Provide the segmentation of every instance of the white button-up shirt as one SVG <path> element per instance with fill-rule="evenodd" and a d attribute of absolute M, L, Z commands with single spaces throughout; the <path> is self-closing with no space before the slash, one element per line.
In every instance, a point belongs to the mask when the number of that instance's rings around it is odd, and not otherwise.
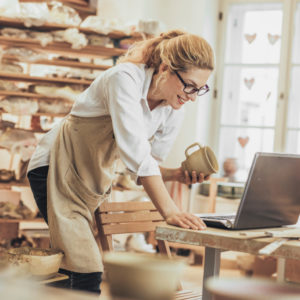
<path fill-rule="evenodd" d="M 111 116 L 114 134 L 120 157 L 127 169 L 137 176 L 144 176 L 161 175 L 158 164 L 164 160 L 169 152 L 176 137 L 182 122 L 184 113 L 183 109 L 175 110 L 170 106 L 163 103 L 151 111 L 148 105 L 147 96 L 154 70 L 142 64 L 125 63 L 121 63 L 109 69 L 98 76 L 90 86 L 84 92 L 79 95 L 72 108 L 71 114 L 80 117 L 94 117 L 107 115 Z M 60 127 L 61 122 L 51 130 L 42 138 L 33 155 L 29 164 L 28 171 L 49 164 L 50 150 L 55 141 Z"/>

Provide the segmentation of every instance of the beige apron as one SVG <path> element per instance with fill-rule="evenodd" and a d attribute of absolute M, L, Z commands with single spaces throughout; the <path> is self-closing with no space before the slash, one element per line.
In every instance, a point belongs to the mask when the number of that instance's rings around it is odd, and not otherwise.
<path fill-rule="evenodd" d="M 61 267 L 74 272 L 86 273 L 103 271 L 102 259 L 93 233 L 93 220 L 94 212 L 101 203 L 109 199 L 117 152 L 115 141 L 113 135 L 112 122 L 109 116 L 86 118 L 69 115 L 63 123 L 51 153 L 47 185 L 47 207 L 50 235 L 51 246 L 63 251 L 65 255 Z"/>

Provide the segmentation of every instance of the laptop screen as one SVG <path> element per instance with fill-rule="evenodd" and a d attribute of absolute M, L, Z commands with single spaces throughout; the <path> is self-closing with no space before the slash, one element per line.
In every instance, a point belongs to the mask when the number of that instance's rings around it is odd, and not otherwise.
<path fill-rule="evenodd" d="M 297 222 L 300 212 L 300 155 L 283 154 L 273 153 L 256 153 L 249 174 L 236 218 L 234 226 L 237 229 L 272 227 L 294 224 Z"/>

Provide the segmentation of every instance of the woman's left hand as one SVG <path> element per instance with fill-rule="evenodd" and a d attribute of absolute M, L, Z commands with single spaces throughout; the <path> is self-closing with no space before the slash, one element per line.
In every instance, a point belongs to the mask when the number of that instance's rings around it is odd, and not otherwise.
<path fill-rule="evenodd" d="M 177 226 L 188 229 L 198 230 L 202 230 L 206 229 L 206 225 L 202 220 L 202 219 L 193 214 L 182 212 L 177 213 L 173 214 L 166 218 L 166 222 L 171 225 Z"/>
<path fill-rule="evenodd" d="M 196 171 L 192 171 L 191 177 L 188 172 L 189 171 L 182 171 L 184 170 L 180 167 L 181 168 L 174 169 L 174 180 L 184 184 L 191 185 L 189 184 L 201 183 L 205 180 L 209 180 L 210 176 L 209 175 L 205 176 L 203 175 L 205 174 L 201 173 L 197 176 L 197 175 Z"/>

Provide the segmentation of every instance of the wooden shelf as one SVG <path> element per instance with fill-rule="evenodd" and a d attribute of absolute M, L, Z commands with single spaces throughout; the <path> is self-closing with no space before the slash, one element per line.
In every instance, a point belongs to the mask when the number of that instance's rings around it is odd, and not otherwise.
<path fill-rule="evenodd" d="M 46 133 L 49 131 L 42 130 L 28 129 L 16 127 L 14 128 L 17 129 L 23 130 L 28 132 L 39 133 Z"/>
<path fill-rule="evenodd" d="M 1 182 L 0 183 L 0 189 L 9 189 L 13 186 L 25 187 L 29 187 L 30 186 L 29 183 L 20 183 L 13 181 L 7 183 Z M 119 191 L 123 192 L 126 191 L 140 192 L 144 192 L 144 190 L 135 190 L 125 189 L 121 187 L 117 186 L 112 186 L 112 190 L 115 191 Z"/>
<path fill-rule="evenodd" d="M 46 31 L 65 30 L 69 28 L 76 28 L 81 32 L 87 34 L 96 34 L 102 36 L 107 36 L 111 38 L 112 39 L 120 39 L 133 37 L 134 38 L 141 38 L 143 34 L 136 32 L 130 34 L 127 34 L 121 31 L 113 31 L 107 34 L 95 32 L 94 30 L 86 28 L 82 28 L 82 27 L 51 23 L 45 23 L 44 25 L 40 26 L 25 27 L 23 20 L 19 19 L 14 19 L 6 17 L 0 17 L 0 23 L 2 27 L 12 27 L 22 29 L 31 29 L 41 31 Z"/>
<path fill-rule="evenodd" d="M 89 69 L 100 70 L 106 70 L 110 68 L 112 66 L 102 65 L 97 65 L 93 63 L 89 63 L 72 61 L 63 60 L 55 59 L 50 60 L 44 59 L 32 61 L 32 60 L 21 57 L 18 57 L 10 55 L 3 55 L 2 59 L 4 59 L 10 61 L 18 62 L 22 62 L 30 64 L 34 64 L 51 65 L 68 67 L 77 68 Z"/>
<path fill-rule="evenodd" d="M 11 189 L 12 186 L 21 187 L 28 187 L 30 186 L 29 183 L 25 182 L 21 182 L 11 181 L 9 182 L 0 182 L 0 189 Z M 1 217 L 0 219 L 1 221 Z"/>
<path fill-rule="evenodd" d="M 12 127 L 12 131 L 13 129 L 25 131 L 28 132 L 34 132 L 34 133 L 36 132 L 45 133 L 49 131 L 42 130 L 38 131 L 40 130 L 28 129 L 20 127 L 15 127 L 13 128 Z M 5 149 L 9 151 L 8 149 L 0 146 L 0 149 Z M 12 182 L 15 183 L 19 183 L 17 182 Z M 1 110 L 0 113 L 2 113 Z M 21 182 L 20 184 L 22 184 Z"/>
<path fill-rule="evenodd" d="M 54 117 L 58 117 L 62 118 L 66 116 L 68 114 L 63 114 L 47 113 L 42 113 L 38 112 L 33 114 L 28 114 L 28 116 L 41 116 Z M 20 129 L 31 132 L 38 133 L 44 133 L 48 132 L 48 131 L 28 129 L 24 128 L 14 128 L 16 129 Z M 0 110 L 0 114 L 8 114 L 15 115 L 7 112 L 6 112 L 1 109 Z M 21 116 L 25 116 L 24 114 Z"/>
<path fill-rule="evenodd" d="M 132 189 L 124 188 L 120 186 L 116 185 L 113 185 L 112 188 L 112 190 L 116 191 L 127 192 L 125 191 L 129 192 L 127 191 L 134 192 L 145 192 L 145 190 L 143 189 Z"/>
<path fill-rule="evenodd" d="M 23 39 L 12 37 L 0 36 L 0 44 L 9 46 L 18 47 L 22 47 L 41 50 L 50 53 L 54 53 L 61 54 L 69 56 L 82 57 L 99 58 L 110 58 L 115 56 L 119 56 L 125 53 L 126 49 L 112 48 L 101 46 L 96 46 L 88 45 L 81 49 L 72 49 L 70 44 L 65 42 L 54 42 L 47 44 L 44 48 L 39 41 L 29 38 Z"/>
<path fill-rule="evenodd" d="M 5 72 L 1 72 L 0 70 L 0 79 L 8 80 L 11 81 L 15 81 L 39 83 L 41 82 L 46 83 L 56 83 L 69 84 L 73 84 L 90 85 L 92 81 L 93 80 L 79 79 L 66 78 L 58 77 L 55 78 L 51 77 L 46 77 L 30 76 L 26 74 L 11 73 Z"/>
<path fill-rule="evenodd" d="M 64 4 L 70 4 L 74 3 L 81 6 L 88 6 L 88 0 L 61 0 L 59 1 L 63 3 Z M 53 0 L 19 0 L 19 2 L 31 2 L 29 3 L 36 2 L 38 3 L 41 2 L 39 3 L 43 2 L 42 3 L 46 2 L 50 2 Z"/>
<path fill-rule="evenodd" d="M 60 117 L 62 118 L 66 116 L 68 114 L 49 113 L 44 113 L 38 112 L 30 115 L 37 116 L 41 116 L 56 117 Z M 33 132 L 37 132 L 36 130 L 32 130 Z M 45 132 L 47 131 L 41 131 L 41 133 Z"/>
<path fill-rule="evenodd" d="M 0 218 L 0 223 L 12 223 L 29 222 L 41 222 L 45 223 L 44 219 L 42 218 L 26 219 L 14 219 L 4 218 Z"/>
<path fill-rule="evenodd" d="M 12 91 L 0 90 L 0 96 L 7 96 L 26 97 L 34 99 L 55 100 L 65 100 L 71 102 L 70 99 L 61 97 L 51 97 L 40 94 L 27 92 L 19 91 Z"/>
<path fill-rule="evenodd" d="M 74 8 L 79 14 L 81 16 L 97 15 L 95 14 L 97 13 L 96 9 L 89 6 L 88 3 L 83 0 L 60 0 L 60 2 L 65 2 L 62 4 L 65 4 L 70 7 Z M 42 3 L 47 2 L 51 3 L 53 1 L 51 0 L 19 0 L 19 2 L 38 2 Z"/>

